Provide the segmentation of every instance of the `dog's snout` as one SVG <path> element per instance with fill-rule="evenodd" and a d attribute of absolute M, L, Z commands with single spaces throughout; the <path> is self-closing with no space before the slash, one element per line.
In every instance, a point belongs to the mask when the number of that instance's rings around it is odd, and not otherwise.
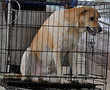
<path fill-rule="evenodd" d="M 100 31 L 101 33 L 102 29 L 99 25 L 98 30 L 99 33 Z"/>
<path fill-rule="evenodd" d="M 100 33 L 102 31 L 102 27 L 101 29 L 100 25 L 97 27 L 86 27 L 88 32 L 95 36 L 97 34 L 95 33 Z"/>

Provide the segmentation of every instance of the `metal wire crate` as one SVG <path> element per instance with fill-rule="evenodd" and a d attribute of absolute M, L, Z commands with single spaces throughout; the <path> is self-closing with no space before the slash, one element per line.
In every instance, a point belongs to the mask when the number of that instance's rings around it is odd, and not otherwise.
<path fill-rule="evenodd" d="M 44 89 L 52 89 L 50 88 L 59 89 L 73 89 L 79 90 L 79 89 L 83 90 L 87 89 L 88 90 L 108 90 L 106 86 L 107 72 L 109 71 L 108 67 L 109 61 L 109 30 L 110 26 L 109 23 L 110 21 L 109 16 L 110 12 L 109 7 L 110 9 L 110 3 L 102 2 L 98 3 L 92 2 L 78 2 L 78 6 L 84 6 L 82 5 L 91 6 L 94 8 L 98 9 L 101 15 L 101 19 L 99 21 L 103 30 L 103 31 L 95 36 L 93 36 L 87 33 L 83 33 L 81 38 L 80 39 L 77 47 L 75 51 L 70 51 L 68 52 L 73 54 L 73 60 L 74 72 L 72 72 L 72 74 L 67 72 L 69 71 L 71 72 L 71 68 L 69 67 L 67 59 L 68 59 L 68 53 L 64 56 L 62 56 L 62 69 L 65 73 L 64 76 L 56 76 L 56 74 L 42 75 L 28 74 L 24 76 L 20 74 L 20 71 L 21 59 L 25 50 L 27 49 L 36 33 L 36 28 L 39 28 L 43 23 L 54 11 L 50 11 L 50 9 L 45 9 L 46 11 L 17 10 L 14 10 L 19 13 L 15 13 L 17 17 L 17 18 L 14 22 L 14 26 L 11 25 L 11 23 L 6 24 L 4 15 L 2 9 L 0 9 L 1 18 L 0 29 L 1 32 L 0 37 L 1 37 L 0 42 L 0 59 L 1 57 L 0 66 L 0 72 L 1 80 L 0 78 L 1 83 L 0 84 L 5 87 L 11 86 L 19 88 L 25 88 L 32 89 L 32 90 L 37 88 Z M 32 82 L 30 79 L 31 78 L 40 78 L 43 77 L 49 81 L 53 81 L 57 78 L 64 79 L 71 81 L 71 83 L 61 83 L 53 82 L 55 83 L 45 81 L 37 82 Z M 50 63 L 47 62 L 47 65 L 51 65 L 49 69 L 51 69 L 49 73 L 56 73 L 55 68 L 54 62 L 48 62 Z M 32 72 L 31 71 L 31 67 L 35 62 L 31 60 L 33 58 L 30 58 L 30 61 L 26 61 L 31 64 L 29 64 L 28 71 Z M 39 52 L 46 52 L 46 58 L 44 58 L 48 61 L 50 57 L 48 56 L 49 52 L 55 52 L 53 51 L 48 50 Z M 30 78 L 26 81 L 21 80 L 22 77 L 27 77 Z M 59 10 L 64 9 L 64 7 L 60 7 L 56 9 Z M 42 2 L 43 6 L 47 4 L 47 2 Z M 10 16 L 8 20 L 12 20 Z M 65 53 L 65 51 L 61 51 L 61 53 Z M 32 52 L 30 49 L 28 52 Z M 53 6 L 55 3 L 54 1 L 54 4 L 52 3 Z M 49 25 L 46 27 L 50 27 Z M 39 51 L 34 51 L 37 52 Z M 47 70 L 46 68 L 45 71 Z"/>

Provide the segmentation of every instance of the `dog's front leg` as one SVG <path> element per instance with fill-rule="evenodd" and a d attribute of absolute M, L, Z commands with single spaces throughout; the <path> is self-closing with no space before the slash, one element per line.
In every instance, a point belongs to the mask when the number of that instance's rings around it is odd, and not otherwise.
<path fill-rule="evenodd" d="M 61 61 L 61 52 L 58 52 L 61 50 L 57 48 L 55 48 L 53 54 L 55 65 L 55 66 L 57 70 L 57 76 L 58 76 L 56 81 L 59 82 L 61 82 L 61 80 L 60 76 L 62 76 L 62 72 Z"/>
<path fill-rule="evenodd" d="M 56 82 L 65 83 L 69 83 L 68 79 L 64 78 L 65 74 L 64 76 L 65 72 L 63 69 L 61 62 L 62 58 L 61 57 L 62 53 L 61 50 L 63 49 L 54 49 L 55 53 L 54 51 L 53 54 L 56 70 L 57 68 L 57 77 L 55 78 L 56 80 Z"/>

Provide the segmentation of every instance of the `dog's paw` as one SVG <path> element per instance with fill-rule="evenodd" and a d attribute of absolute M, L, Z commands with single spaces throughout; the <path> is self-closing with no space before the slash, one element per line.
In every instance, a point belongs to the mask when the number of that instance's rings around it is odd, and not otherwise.
<path fill-rule="evenodd" d="M 31 80 L 27 77 L 21 77 L 21 80 L 24 81 Z"/>
<path fill-rule="evenodd" d="M 31 77 L 32 82 L 41 82 L 42 80 L 42 79 L 37 77 L 33 77 L 32 79 Z"/>
<path fill-rule="evenodd" d="M 23 81 L 27 79 L 26 77 L 21 77 L 22 82 Z"/>
<path fill-rule="evenodd" d="M 70 83 L 70 80 L 69 80 L 65 78 L 61 78 L 55 77 L 56 78 L 51 78 L 50 77 L 49 82 L 56 83 L 64 84 L 65 83 Z"/>
<path fill-rule="evenodd" d="M 71 83 L 71 81 L 66 79 L 62 79 L 61 82 L 61 84 L 66 84 Z"/>

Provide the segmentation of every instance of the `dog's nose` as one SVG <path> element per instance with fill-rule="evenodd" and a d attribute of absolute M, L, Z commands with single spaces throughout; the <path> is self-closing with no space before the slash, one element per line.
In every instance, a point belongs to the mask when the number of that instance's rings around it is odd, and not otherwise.
<path fill-rule="evenodd" d="M 98 29 L 98 33 L 99 33 L 103 30 L 102 29 L 99 25 Z"/>

